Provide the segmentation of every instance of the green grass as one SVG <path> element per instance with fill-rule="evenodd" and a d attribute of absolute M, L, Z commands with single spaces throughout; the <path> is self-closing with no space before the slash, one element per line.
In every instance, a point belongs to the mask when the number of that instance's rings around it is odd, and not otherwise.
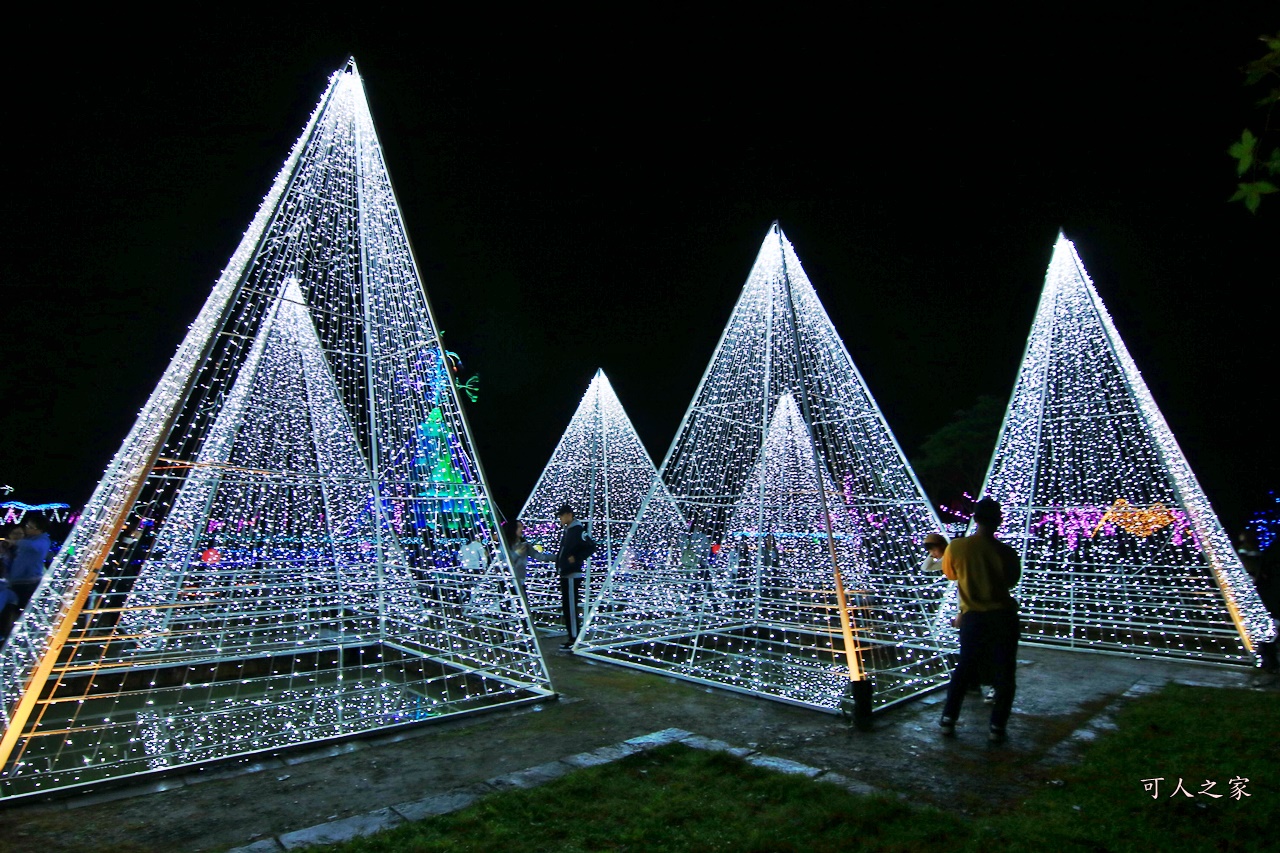
<path fill-rule="evenodd" d="M 981 842 L 1007 850 L 1099 851 L 1270 850 L 1280 818 L 1277 777 L 1280 772 L 1280 694 L 1172 685 L 1161 693 L 1130 703 L 1118 717 L 1119 728 L 1091 745 L 1079 765 L 1063 771 L 1064 786 L 1042 789 L 1001 816 L 982 822 Z M 1232 799 L 1227 782 L 1236 776 L 1250 779 L 1244 788 L 1251 796 Z M 1144 790 L 1142 780 L 1161 776 L 1158 800 Z M 1224 795 L 1219 800 L 1199 795 L 1207 779 L 1218 783 L 1210 792 Z M 1180 777 L 1193 796 L 1172 795 Z"/>
<path fill-rule="evenodd" d="M 383 851 L 786 851 L 1021 851 L 1265 850 L 1273 827 L 1280 826 L 1275 775 L 1280 768 L 1276 737 L 1280 696 L 1272 692 L 1176 687 L 1131 703 L 1118 718 L 1120 728 L 1091 744 L 1079 765 L 1061 770 L 1060 785 L 1046 786 L 974 820 L 890 797 L 858 797 L 835 786 L 766 771 L 727 755 L 691 750 L 678 744 L 572 774 L 537 789 L 499 794 L 456 814 L 416 823 L 330 849 L 344 853 Z M 1170 797 L 1179 776 L 1194 795 L 1209 778 L 1222 799 Z M 1227 780 L 1247 777 L 1249 797 L 1231 799 Z M 1142 779 L 1163 775 L 1159 800 L 1144 791 Z"/>

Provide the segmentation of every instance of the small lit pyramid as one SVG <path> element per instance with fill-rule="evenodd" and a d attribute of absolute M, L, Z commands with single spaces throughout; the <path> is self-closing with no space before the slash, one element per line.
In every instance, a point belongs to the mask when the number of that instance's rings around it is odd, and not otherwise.
<path fill-rule="evenodd" d="M 0 797 L 20 796 L 368 732 L 548 696 L 552 691 L 527 613 L 504 558 L 478 569 L 458 554 L 472 540 L 500 558 L 497 521 L 387 173 L 358 72 L 352 63 L 336 73 L 236 251 L 0 654 Z"/>
<path fill-rule="evenodd" d="M 584 613 L 598 595 L 612 560 L 621 547 L 656 476 L 656 469 L 605 374 L 598 369 L 519 516 L 529 541 L 553 552 L 559 543 L 560 529 L 554 513 L 562 503 L 570 503 L 599 548 L 585 565 Z M 563 624 L 558 575 L 552 563 L 530 560 L 526 588 L 530 611 L 538 627 L 554 627 Z"/>
<path fill-rule="evenodd" d="M 842 710 L 845 699 L 873 685 L 871 703 L 881 708 L 937 687 L 949 676 L 935 616 L 947 584 L 940 575 L 921 572 L 923 537 L 942 528 L 788 242 L 776 223 L 768 234 L 683 423 L 574 650 L 581 654 L 828 711 Z"/>
<path fill-rule="evenodd" d="M 1024 573 L 1015 593 L 1022 613 L 1024 642 L 1114 653 L 1133 653 L 1252 665 L 1252 648 L 1273 634 L 1265 609 L 1069 240 L 1059 234 L 1023 360 L 982 494 L 1000 501 L 1006 518 L 999 535 L 1021 552 Z"/>
<path fill-rule="evenodd" d="M 369 468 L 358 447 L 296 279 L 290 279 L 269 312 L 155 540 L 151 558 L 141 566 L 120 619 L 121 634 L 135 639 L 121 650 L 136 661 L 173 654 L 261 655 L 274 646 L 283 649 L 329 645 L 340 613 L 364 613 L 362 630 L 374 636 L 378 596 L 381 584 L 385 606 L 404 621 L 421 622 L 426 615 L 399 540 L 385 537 L 380 581 L 378 550 L 361 546 L 376 539 Z M 233 541 L 237 536 L 222 531 L 222 519 L 241 519 L 266 541 L 297 543 L 297 571 L 283 571 L 275 559 L 234 565 L 235 553 L 229 551 L 224 563 L 220 540 Z M 286 601 L 300 597 L 310 598 L 310 608 L 282 611 L 266 626 L 257 615 L 263 600 Z M 269 478 L 236 475 L 270 470 L 287 471 L 294 481 L 285 491 Z M 190 560 L 194 543 L 208 543 L 201 559 Z M 219 600 L 214 621 L 209 619 L 211 598 Z"/>

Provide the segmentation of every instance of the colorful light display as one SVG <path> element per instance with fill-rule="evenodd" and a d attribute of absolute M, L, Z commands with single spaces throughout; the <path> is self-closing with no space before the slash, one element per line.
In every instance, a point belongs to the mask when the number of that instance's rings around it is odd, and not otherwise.
<path fill-rule="evenodd" d="M 1025 571 L 1015 594 L 1023 611 L 1023 641 L 1086 650 L 1179 657 L 1203 661 L 1252 665 L 1252 648 L 1274 632 L 1254 588 L 1090 280 L 1071 242 L 1059 235 L 1023 361 L 983 492 L 1001 502 L 1006 516 L 1000 535 L 1021 552 Z"/>
<path fill-rule="evenodd" d="M 1268 493 L 1269 504 L 1266 508 L 1253 512 L 1245 526 L 1255 535 L 1259 548 L 1264 550 L 1270 547 L 1275 543 L 1280 527 L 1280 496 L 1273 491 Z"/>
<path fill-rule="evenodd" d="M 766 238 L 695 397 L 574 649 L 580 654 L 828 711 L 840 710 L 853 682 L 874 682 L 873 704 L 880 708 L 934 688 L 949 677 L 935 615 L 947 584 L 939 574 L 922 574 L 923 537 L 942 528 L 788 242 L 776 223 Z"/>
<path fill-rule="evenodd" d="M 550 695 L 551 685 L 507 560 L 471 569 L 457 555 L 471 539 L 500 556 L 497 522 L 395 199 L 358 73 L 352 62 L 332 80 L 239 246 L 0 655 L 0 707 L 6 732 L 0 750 L 0 794 L 16 796 L 355 734 Z"/>
<path fill-rule="evenodd" d="M 562 503 L 571 502 L 599 549 L 585 564 L 584 613 L 600 592 L 610 564 L 620 549 L 656 476 L 656 469 L 604 372 L 598 370 L 520 513 L 528 540 L 552 552 L 557 548 L 561 528 L 553 514 Z M 558 575 L 552 563 L 530 561 L 525 589 L 535 624 L 547 628 L 563 624 Z"/>
<path fill-rule="evenodd" d="M 43 514 L 51 520 L 60 522 L 64 520 L 65 514 L 70 508 L 68 504 L 62 503 L 49 503 L 33 505 L 18 501 L 0 502 L 0 523 L 9 524 L 20 524 L 27 513 L 31 512 Z"/>

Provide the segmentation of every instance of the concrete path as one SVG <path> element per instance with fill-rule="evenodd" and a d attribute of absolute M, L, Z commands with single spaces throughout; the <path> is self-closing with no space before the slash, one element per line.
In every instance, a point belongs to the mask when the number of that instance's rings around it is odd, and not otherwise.
<path fill-rule="evenodd" d="M 322 747 L 252 757 L 225 767 L 180 773 L 133 786 L 105 785 L 98 790 L 44 802 L 21 802 L 0 807 L 0 836 L 18 849 L 38 849 L 45 853 L 126 846 L 132 850 L 174 851 L 279 850 L 357 835 L 460 808 L 497 790 L 545 782 L 592 762 L 608 760 L 676 735 L 689 745 L 736 750 L 758 764 L 839 782 L 858 792 L 881 790 L 971 814 L 1053 779 L 1056 765 L 1073 760 L 1080 746 L 1112 726 L 1111 717 L 1126 700 L 1171 682 L 1276 690 L 1277 679 L 1254 671 L 1022 646 L 1019 653 L 1018 690 L 1007 744 L 995 748 L 986 743 L 986 706 L 974 696 L 966 704 L 955 740 L 939 737 L 940 691 L 877 714 L 872 732 L 855 732 L 836 716 L 553 652 L 560 639 L 547 637 L 543 645 L 561 699 Z"/>

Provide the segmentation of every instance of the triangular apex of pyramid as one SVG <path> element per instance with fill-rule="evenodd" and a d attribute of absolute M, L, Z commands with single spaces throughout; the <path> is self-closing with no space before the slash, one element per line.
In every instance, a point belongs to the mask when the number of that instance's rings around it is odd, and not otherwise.
<path fill-rule="evenodd" d="M 1005 517 L 1000 533 L 1023 557 L 1023 576 L 1016 593 L 1022 614 L 1024 642 L 1108 652 L 1167 656 L 1252 666 L 1252 648 L 1273 635 L 1269 616 L 1069 240 L 1058 236 L 1028 343 L 983 492 L 1001 503 Z"/>
<path fill-rule="evenodd" d="M 518 589 L 497 537 L 497 522 L 387 174 L 359 76 L 352 63 L 334 77 L 233 256 L 0 654 L 1 796 L 20 796 L 365 732 L 549 695 L 552 688 Z"/>
<path fill-rule="evenodd" d="M 598 595 L 614 556 L 620 549 L 655 478 L 656 469 L 603 370 L 597 371 L 520 514 L 528 541 L 550 553 L 555 551 L 561 535 L 555 512 L 565 502 L 571 504 L 599 549 L 585 564 L 584 611 Z M 528 564 L 526 591 L 534 623 L 545 628 L 563 625 L 558 573 L 553 564 L 534 558 Z"/>
<path fill-rule="evenodd" d="M 852 680 L 874 681 L 873 705 L 880 708 L 937 687 L 948 675 L 934 616 L 947 585 L 939 574 L 922 572 L 923 537 L 942 528 L 786 238 L 775 225 L 766 239 L 653 488 L 575 648 L 579 653 L 824 710 L 839 710 Z"/>

